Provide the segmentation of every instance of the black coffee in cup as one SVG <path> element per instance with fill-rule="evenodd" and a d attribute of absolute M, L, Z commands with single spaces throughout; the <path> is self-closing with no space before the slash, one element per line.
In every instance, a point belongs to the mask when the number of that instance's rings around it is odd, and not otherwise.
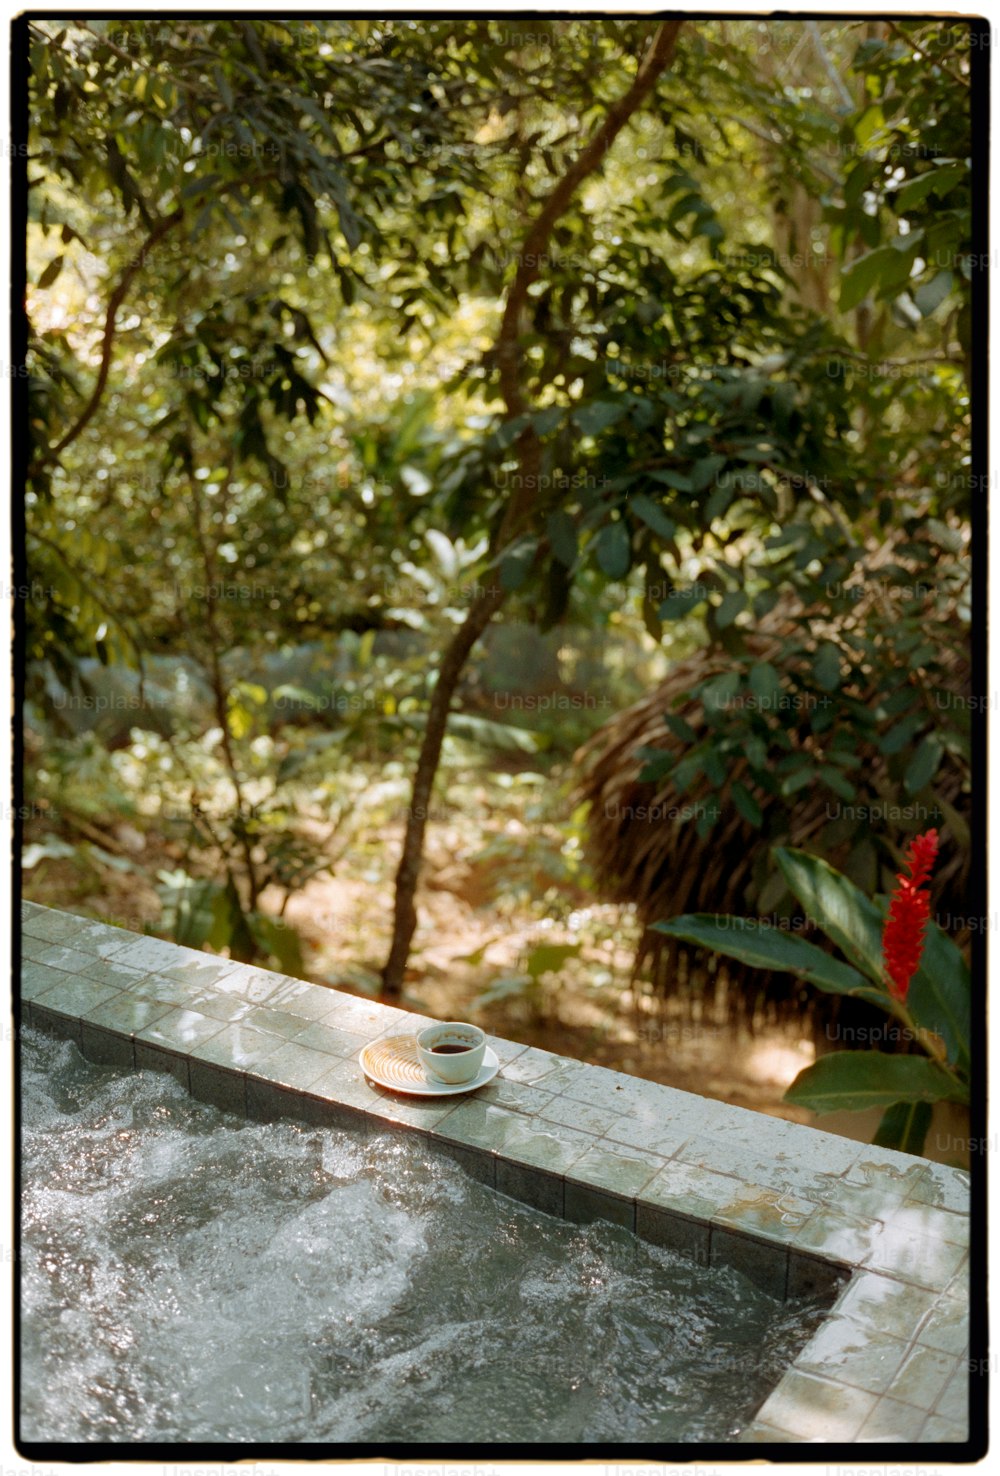
<path fill-rule="evenodd" d="M 432 1054 L 453 1054 L 464 1053 L 473 1048 L 471 1045 L 450 1043 L 434 1044 L 431 1048 Z"/>

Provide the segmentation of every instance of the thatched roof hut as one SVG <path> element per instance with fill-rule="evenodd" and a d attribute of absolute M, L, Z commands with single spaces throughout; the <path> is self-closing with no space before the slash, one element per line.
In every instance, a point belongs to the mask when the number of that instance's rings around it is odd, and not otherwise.
<path fill-rule="evenodd" d="M 894 867 L 891 844 L 902 848 L 908 836 L 936 825 L 942 832 L 942 851 L 933 886 L 937 912 L 964 916 L 962 901 L 968 861 L 967 848 L 957 842 L 948 815 L 968 819 L 967 783 L 960 765 L 947 754 L 932 784 L 935 797 L 954 809 L 938 815 L 915 804 L 906 816 L 884 758 L 874 746 L 858 745 L 866 793 L 858 802 L 870 810 L 847 825 L 833 795 L 824 788 L 804 789 L 788 801 L 753 790 L 764 816 L 761 828 L 754 828 L 726 798 L 736 780 L 748 781 L 746 760 L 734 763 L 718 796 L 703 775 L 681 795 L 671 782 L 639 782 L 643 747 L 683 753 L 685 746 L 665 722 L 666 712 L 679 713 L 699 736 L 706 722 L 701 702 L 687 695 L 706 677 L 732 669 L 732 660 L 723 652 L 706 649 L 677 663 L 656 690 L 605 724 L 578 752 L 577 799 L 589 802 L 587 856 L 603 896 L 634 905 L 643 929 L 635 961 L 635 981 L 662 996 L 716 1003 L 731 1017 L 782 1016 L 803 1010 L 826 1023 L 839 1002 L 786 976 L 768 975 L 726 962 L 649 929 L 651 923 L 691 911 L 767 917 L 776 925 L 799 929 L 810 927 L 787 894 L 770 854 L 775 845 L 802 847 L 850 874 L 860 833 L 872 842 L 879 864 L 855 879 L 868 890 L 889 888 Z M 761 621 L 746 643 L 752 659 L 781 666 L 782 641 L 791 622 L 802 617 L 786 603 Z M 714 800 L 721 814 L 706 840 L 699 837 L 696 819 Z M 968 691 L 969 665 L 958 662 L 947 678 L 954 694 Z M 802 721 L 798 738 L 807 749 L 811 741 L 808 721 Z M 799 934 L 823 945 L 823 935 L 811 929 Z"/>

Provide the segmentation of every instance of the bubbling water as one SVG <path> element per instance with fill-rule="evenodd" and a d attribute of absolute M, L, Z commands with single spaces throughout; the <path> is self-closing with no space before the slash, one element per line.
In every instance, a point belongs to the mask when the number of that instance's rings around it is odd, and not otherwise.
<path fill-rule="evenodd" d="M 732 1439 L 751 1416 L 824 1313 L 820 1302 L 777 1303 L 731 1269 L 699 1267 L 605 1223 L 576 1227 L 520 1205 L 479 1184 L 414 1140 L 359 1138 L 289 1123 L 251 1124 L 192 1100 L 171 1077 L 143 1073 L 121 1075 L 86 1063 L 74 1046 L 28 1030 L 22 1038 L 23 1163 L 22 1324 L 22 1439 L 39 1441 L 190 1442 L 676 1442 Z"/>

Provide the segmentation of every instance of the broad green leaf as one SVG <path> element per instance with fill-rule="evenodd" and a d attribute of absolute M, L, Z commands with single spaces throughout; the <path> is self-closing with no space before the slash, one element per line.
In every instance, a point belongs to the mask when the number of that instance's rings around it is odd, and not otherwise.
<path fill-rule="evenodd" d="M 820 642 L 813 660 L 813 671 L 818 685 L 825 691 L 831 692 L 839 685 L 841 676 L 841 666 L 840 653 L 836 645 L 829 641 Z"/>
<path fill-rule="evenodd" d="M 732 786 L 731 795 L 734 806 L 745 820 L 755 828 L 759 828 L 762 823 L 763 815 L 760 806 L 754 797 L 741 782 L 737 781 Z"/>
<path fill-rule="evenodd" d="M 64 255 L 58 255 L 46 266 L 38 280 L 37 285 L 38 289 L 46 289 L 54 284 L 61 272 L 64 262 Z"/>
<path fill-rule="evenodd" d="M 631 541 L 627 526 L 623 521 L 619 520 L 603 525 L 596 538 L 596 555 L 598 564 L 604 573 L 611 579 L 620 579 L 627 574 L 631 565 Z"/>
<path fill-rule="evenodd" d="M 949 1060 L 964 1072 L 968 1070 L 970 1061 L 971 1009 L 972 984 L 970 970 L 959 948 L 936 923 L 931 920 L 926 930 L 920 966 L 912 979 L 907 999 L 907 1008 L 918 1025 L 941 1036 L 947 1049 Z"/>
<path fill-rule="evenodd" d="M 731 625 L 736 618 L 746 606 L 746 596 L 744 591 L 728 591 L 724 596 L 717 607 L 716 616 L 716 623 L 719 629 L 724 629 Z"/>
<path fill-rule="evenodd" d="M 575 563 L 578 552 L 577 531 L 573 518 L 565 510 L 559 510 L 549 516 L 546 526 L 547 535 L 554 557 L 567 568 L 571 568 Z"/>
<path fill-rule="evenodd" d="M 933 1104 L 923 1101 L 897 1103 L 886 1110 L 872 1142 L 879 1146 L 913 1154 L 921 1154 L 933 1114 Z"/>
<path fill-rule="evenodd" d="M 628 404 L 623 400 L 598 400 L 586 403 L 575 409 L 573 417 L 584 435 L 595 436 L 621 419 L 628 409 Z"/>
<path fill-rule="evenodd" d="M 643 494 L 637 494 L 629 499 L 629 504 L 632 510 L 646 525 L 666 539 L 672 539 L 676 531 L 676 524 L 656 503 Z"/>
<path fill-rule="evenodd" d="M 916 794 L 934 778 L 943 756 L 944 750 L 940 736 L 935 732 L 931 732 L 923 740 L 913 756 L 907 768 L 904 779 L 904 786 L 910 795 Z"/>
<path fill-rule="evenodd" d="M 828 992 L 855 996 L 883 1005 L 887 996 L 883 990 L 874 988 L 857 970 L 825 953 L 816 946 L 795 935 L 755 919 L 711 914 L 691 914 L 652 924 L 652 930 L 710 949 L 754 967 L 792 973 Z"/>
<path fill-rule="evenodd" d="M 913 291 L 913 299 L 922 316 L 930 316 L 945 299 L 951 290 L 953 283 L 952 272 L 943 269 L 927 282 Z"/>
<path fill-rule="evenodd" d="M 877 984 L 881 986 L 883 975 L 881 942 L 882 918 L 879 908 L 850 881 L 826 862 L 801 850 L 777 848 L 774 854 L 789 887 L 807 914 L 842 951 L 851 962 Z M 880 999 L 885 1000 L 885 992 L 880 989 Z"/>
<path fill-rule="evenodd" d="M 877 1051 L 843 1051 L 824 1056 L 800 1073 L 786 1092 L 783 1100 L 823 1113 L 881 1108 L 886 1110 L 901 1102 L 967 1101 L 967 1092 L 942 1067 L 924 1057 L 891 1055 Z"/>

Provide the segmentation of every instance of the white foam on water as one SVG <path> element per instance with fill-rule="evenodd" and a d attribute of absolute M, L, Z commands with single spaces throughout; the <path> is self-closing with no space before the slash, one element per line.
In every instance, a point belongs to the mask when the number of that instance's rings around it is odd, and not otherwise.
<path fill-rule="evenodd" d="M 819 1303 L 782 1306 L 730 1270 L 699 1268 L 609 1225 L 571 1226 L 515 1203 L 472 1181 L 417 1141 L 363 1140 L 288 1123 L 250 1124 L 191 1100 L 172 1078 L 146 1073 L 123 1076 L 87 1064 L 74 1046 L 27 1031 L 23 1040 L 23 1249 L 22 1438 L 41 1441 L 568 1441 L 693 1441 L 730 1439 L 752 1415 L 823 1313 Z"/>

